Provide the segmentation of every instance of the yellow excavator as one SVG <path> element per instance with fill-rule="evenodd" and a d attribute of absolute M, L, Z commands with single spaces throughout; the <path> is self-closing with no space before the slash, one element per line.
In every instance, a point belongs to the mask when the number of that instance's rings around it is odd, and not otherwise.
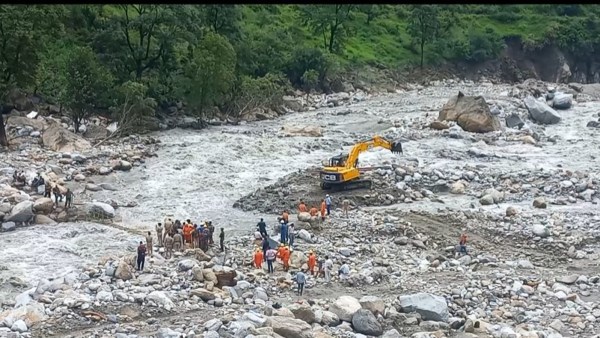
<path fill-rule="evenodd" d="M 392 151 L 392 153 L 403 153 L 402 146 L 400 141 L 395 141 L 391 142 L 380 136 L 374 136 L 372 140 L 363 141 L 356 143 L 348 154 L 340 154 L 329 159 L 320 172 L 321 182 L 321 188 L 324 190 L 348 190 L 365 188 L 370 189 L 372 182 L 369 180 L 364 180 L 360 179 L 360 172 L 358 168 L 358 160 L 359 154 L 373 147 L 382 147 Z"/>

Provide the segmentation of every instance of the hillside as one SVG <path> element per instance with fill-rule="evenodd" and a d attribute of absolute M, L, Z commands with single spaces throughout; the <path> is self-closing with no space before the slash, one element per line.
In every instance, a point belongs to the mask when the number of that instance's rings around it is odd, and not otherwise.
<path fill-rule="evenodd" d="M 369 88 L 373 82 L 397 79 L 399 72 L 414 69 L 438 70 L 432 76 L 452 76 L 487 75 L 510 81 L 520 81 L 530 76 L 547 80 L 591 82 L 600 80 L 600 73 L 595 63 L 600 47 L 600 5 L 429 5 L 425 6 L 375 5 L 207 5 L 142 5 L 0 6 L 0 63 L 4 76 L 0 78 L 0 91 L 3 95 L 6 114 L 14 105 L 16 89 L 37 95 L 45 101 L 65 108 L 76 125 L 91 113 L 100 112 L 122 122 L 141 121 L 157 112 L 164 112 L 176 104 L 202 120 L 218 112 L 230 115 L 237 115 L 262 107 L 273 107 L 279 105 L 283 94 L 294 88 L 306 91 L 338 91 L 348 87 L 347 83 Z M 137 123 L 130 128 L 144 128 L 143 124 Z"/>

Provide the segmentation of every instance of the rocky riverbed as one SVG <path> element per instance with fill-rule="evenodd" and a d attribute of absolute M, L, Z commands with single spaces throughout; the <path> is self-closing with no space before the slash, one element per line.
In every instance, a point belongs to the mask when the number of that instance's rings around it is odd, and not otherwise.
<path fill-rule="evenodd" d="M 0 273 L 3 293 L 0 336 L 145 337 L 474 337 L 590 337 L 597 334 L 599 269 L 597 235 L 600 229 L 597 127 L 600 95 L 594 88 L 575 84 L 559 86 L 532 81 L 516 86 L 450 81 L 407 87 L 397 92 L 373 96 L 359 92 L 335 94 L 298 109 L 305 112 L 288 114 L 274 120 L 215 127 L 202 131 L 175 130 L 110 142 L 97 147 L 86 146 L 81 139 L 59 142 L 70 135 L 50 139 L 47 127 L 21 117 L 10 130 L 22 140 L 11 152 L 4 154 L 3 227 L 14 231 L 1 234 L 5 257 Z M 324 286 L 322 278 L 309 278 L 304 297 L 295 296 L 292 275 L 278 267 L 274 276 L 250 267 L 253 231 L 260 216 L 273 226 L 276 214 L 287 208 L 293 212 L 301 198 L 314 205 L 323 197 L 316 174 L 322 160 L 376 134 L 403 141 L 403 156 L 376 149 L 360 155 L 361 166 L 382 166 L 363 174 L 374 181 L 373 189 L 331 194 L 336 205 L 349 198 L 353 207 L 347 220 L 338 208 L 324 223 L 296 221 L 298 236 L 292 257 L 292 273 L 305 265 L 308 249 L 333 258 L 335 270 L 345 261 L 351 266 L 350 279 Z M 133 251 L 142 234 L 170 213 L 177 218 L 209 219 L 228 233 L 224 255 L 214 248 L 207 252 L 191 249 L 165 261 L 157 247 L 143 274 L 132 270 Z M 11 176 L 14 169 L 26 171 L 30 179 L 39 170 L 50 180 L 76 191 L 76 207 L 70 211 L 49 205 L 35 192 L 15 186 Z M 461 232 L 468 233 L 470 255 L 457 257 L 453 251 Z M 458 110 L 482 100 L 463 101 L 481 94 L 487 103 L 478 106 L 483 115 L 469 116 Z M 104 224 L 80 223 L 101 216 Z M 464 131 L 485 128 L 493 131 L 482 133 Z M 437 120 L 440 109 L 449 121 Z M 16 215 L 23 219 L 5 227 Z"/>

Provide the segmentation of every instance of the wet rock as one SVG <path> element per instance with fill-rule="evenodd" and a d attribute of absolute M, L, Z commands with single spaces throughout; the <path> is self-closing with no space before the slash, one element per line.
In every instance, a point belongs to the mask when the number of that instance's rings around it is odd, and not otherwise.
<path fill-rule="evenodd" d="M 115 272 L 115 278 L 120 279 L 126 281 L 132 279 L 133 279 L 133 270 L 130 264 L 123 260 L 121 260 L 118 265 Z"/>
<path fill-rule="evenodd" d="M 380 337 L 383 338 L 402 338 L 402 336 L 396 329 L 392 329 L 382 333 L 384 334 Z"/>
<path fill-rule="evenodd" d="M 98 185 L 100 186 L 99 187 L 105 190 L 112 191 L 118 191 L 118 189 L 116 187 L 109 183 L 102 183 Z"/>
<path fill-rule="evenodd" d="M 310 213 L 306 212 L 300 212 L 297 217 L 298 221 L 305 222 L 309 222 L 311 221 L 311 217 Z"/>
<path fill-rule="evenodd" d="M 371 336 L 378 336 L 383 334 L 383 329 L 381 325 L 371 311 L 364 309 L 360 309 L 352 316 L 352 326 L 356 332 Z"/>
<path fill-rule="evenodd" d="M 443 297 L 438 296 L 426 293 L 416 293 L 418 294 L 407 295 L 399 297 L 400 305 L 404 312 L 418 312 L 424 320 L 441 321 L 446 321 L 449 315 L 448 308 L 446 301 Z"/>
<path fill-rule="evenodd" d="M 204 281 L 204 277 L 202 272 L 202 268 L 198 266 L 194 266 L 192 269 L 192 275 L 195 281 L 203 282 Z"/>
<path fill-rule="evenodd" d="M 438 116 L 438 121 L 456 121 L 461 128 L 466 131 L 480 133 L 484 133 L 492 131 L 496 131 L 501 129 L 500 123 L 497 117 L 491 114 L 489 107 L 482 96 L 466 96 L 460 91 L 456 96 L 452 97 L 442 108 Z"/>
<path fill-rule="evenodd" d="M 481 197 L 479 201 L 481 205 L 490 205 L 494 204 L 494 199 L 492 195 L 488 194 L 489 195 L 483 195 L 485 196 Z"/>
<path fill-rule="evenodd" d="M 536 143 L 535 139 L 531 136 L 527 135 L 522 137 L 521 136 L 521 140 L 524 144 L 528 144 L 535 145 Z"/>
<path fill-rule="evenodd" d="M 529 96 L 525 98 L 524 102 L 529 112 L 531 119 L 539 123 L 544 124 L 555 124 L 560 123 L 561 119 L 560 115 L 546 104 L 537 100 L 533 96 Z"/>
<path fill-rule="evenodd" d="M 95 192 L 102 190 L 103 189 L 99 186 L 91 183 L 87 183 L 85 187 L 85 190 Z"/>
<path fill-rule="evenodd" d="M 352 321 L 352 317 L 361 307 L 360 303 L 356 298 L 349 296 L 340 296 L 330 307 L 329 311 L 333 312 L 338 316 L 340 320 L 350 322 Z"/>
<path fill-rule="evenodd" d="M 112 171 L 112 169 L 108 167 L 100 167 L 99 171 L 98 171 L 100 175 L 107 175 L 111 173 Z"/>
<path fill-rule="evenodd" d="M 6 222 L 2 223 L 2 231 L 5 232 L 12 231 L 16 230 L 16 224 L 13 222 Z"/>
<path fill-rule="evenodd" d="M 147 300 L 150 301 L 154 302 L 157 306 L 164 308 L 169 311 L 175 307 L 175 306 L 171 299 L 162 291 L 153 291 L 147 296 Z"/>
<path fill-rule="evenodd" d="M 28 331 L 28 329 L 26 323 L 22 320 L 16 320 L 11 327 L 11 330 L 15 332 L 18 332 L 23 333 Z"/>
<path fill-rule="evenodd" d="M 567 109 L 571 108 L 572 104 L 573 95 L 571 94 L 567 94 L 560 92 L 556 92 L 554 96 L 552 103 L 553 108 L 558 109 Z"/>
<path fill-rule="evenodd" d="M 168 328 L 160 328 L 157 332 L 157 338 L 179 338 L 182 336 L 181 333 Z"/>
<path fill-rule="evenodd" d="M 516 128 L 521 129 L 524 125 L 524 123 L 519 115 L 515 114 L 508 115 L 505 119 L 506 126 L 509 128 Z"/>
<path fill-rule="evenodd" d="M 129 162 L 124 160 L 114 160 L 116 161 L 112 161 L 111 164 L 112 170 L 121 171 L 127 171 L 131 170 L 132 166 L 133 165 Z"/>
<path fill-rule="evenodd" d="M 460 181 L 456 181 L 458 182 L 453 183 L 450 188 L 450 193 L 453 194 L 464 194 L 465 192 L 466 187 L 464 183 Z"/>
<path fill-rule="evenodd" d="M 56 222 L 52 219 L 47 216 L 43 215 L 36 215 L 34 219 L 34 223 L 37 224 L 56 224 Z"/>
<path fill-rule="evenodd" d="M 178 270 L 181 271 L 181 272 L 190 270 L 195 267 L 198 263 L 197 261 L 190 259 L 185 259 L 183 260 L 178 262 Z"/>
<path fill-rule="evenodd" d="M 600 121 L 589 121 L 586 125 L 586 127 L 593 128 L 600 128 Z"/>
<path fill-rule="evenodd" d="M 332 327 L 339 325 L 340 321 L 338 316 L 334 313 L 329 311 L 323 311 L 321 320 L 321 324 Z"/>
<path fill-rule="evenodd" d="M 274 316 L 268 318 L 267 322 L 267 326 L 273 328 L 273 331 L 279 335 L 288 338 L 313 338 L 310 325 L 300 320 L 286 317 Z"/>
<path fill-rule="evenodd" d="M 94 202 L 88 205 L 88 215 L 95 218 L 106 219 L 106 218 L 111 219 L 115 217 L 115 211 L 113 207 L 105 203 L 99 202 Z"/>
<path fill-rule="evenodd" d="M 211 319 L 205 323 L 204 324 L 205 329 L 208 331 L 218 331 L 221 327 L 223 324 L 223 322 L 218 318 L 214 318 L 212 319 Z"/>
<path fill-rule="evenodd" d="M 199 288 L 191 291 L 192 294 L 198 297 L 204 301 L 207 302 L 216 298 L 216 296 L 214 293 L 203 288 Z"/>
<path fill-rule="evenodd" d="M 556 282 L 569 285 L 573 284 L 578 280 L 579 276 L 577 275 L 568 275 L 566 276 L 561 276 L 556 278 Z"/>
<path fill-rule="evenodd" d="M 27 305 L 5 311 L 0 314 L 0 322 L 7 324 L 10 324 L 6 326 L 12 326 L 13 323 L 19 320 L 24 321 L 28 328 L 34 324 L 44 320 L 48 317 L 45 312 L 44 305 L 36 302 L 32 302 Z"/>
<path fill-rule="evenodd" d="M 538 197 L 533 200 L 533 206 L 536 208 L 541 208 L 543 209 L 547 207 L 547 205 L 546 200 L 542 197 Z"/>
<path fill-rule="evenodd" d="M 33 201 L 23 201 L 14 206 L 9 216 L 5 217 L 5 221 L 12 222 L 28 222 L 32 220 L 34 216 L 33 209 Z"/>

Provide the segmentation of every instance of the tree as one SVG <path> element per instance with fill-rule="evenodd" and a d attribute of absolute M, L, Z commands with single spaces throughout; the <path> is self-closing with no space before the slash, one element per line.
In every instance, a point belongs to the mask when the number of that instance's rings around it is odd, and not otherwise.
<path fill-rule="evenodd" d="M 412 37 L 412 41 L 420 46 L 420 67 L 423 68 L 424 62 L 424 48 L 426 44 L 430 44 L 437 39 L 440 32 L 440 20 L 438 7 L 435 5 L 412 5 L 407 31 Z"/>
<path fill-rule="evenodd" d="M 230 38 L 236 38 L 239 31 L 239 22 L 242 18 L 242 14 L 239 5 L 203 5 L 204 13 L 204 19 L 210 29 L 214 32 Z"/>
<path fill-rule="evenodd" d="M 134 132 L 144 131 L 148 126 L 150 118 L 154 116 L 157 104 L 154 99 L 147 96 L 148 89 L 143 83 L 129 81 L 121 85 L 117 93 L 118 104 L 113 110 L 113 117 L 118 121 L 118 129 L 110 136 L 119 135 L 127 135 Z"/>
<path fill-rule="evenodd" d="M 325 48 L 331 53 L 335 52 L 336 47 L 340 47 L 343 41 L 344 35 L 349 33 L 345 24 L 350 20 L 352 12 L 355 8 L 355 5 L 349 5 L 337 4 L 335 5 L 306 5 L 301 7 L 301 17 L 304 25 L 311 28 L 314 33 L 322 35 Z"/>
<path fill-rule="evenodd" d="M 97 57 L 91 49 L 87 47 L 75 47 L 68 54 L 64 71 L 66 80 L 62 100 L 65 106 L 69 108 L 69 112 L 74 124 L 75 131 L 77 133 L 82 122 L 98 105 L 107 104 L 111 98 L 112 75 L 99 63 Z"/>
<path fill-rule="evenodd" d="M 221 103 L 232 86 L 235 78 L 236 55 L 234 49 L 227 39 L 220 35 L 209 31 L 194 50 L 194 57 L 184 68 L 181 91 L 188 105 L 196 115 L 199 122 L 202 120 L 208 108 L 212 107 Z"/>
<path fill-rule="evenodd" d="M 301 78 L 303 87 L 307 94 L 307 98 L 311 91 L 317 87 L 319 83 L 319 74 L 316 70 L 312 69 L 310 69 L 305 72 Z"/>
<path fill-rule="evenodd" d="M 381 10 L 380 5 L 374 4 L 368 4 L 366 5 L 359 5 L 359 10 L 367 16 L 366 23 L 368 25 L 377 17 L 381 14 Z"/>

